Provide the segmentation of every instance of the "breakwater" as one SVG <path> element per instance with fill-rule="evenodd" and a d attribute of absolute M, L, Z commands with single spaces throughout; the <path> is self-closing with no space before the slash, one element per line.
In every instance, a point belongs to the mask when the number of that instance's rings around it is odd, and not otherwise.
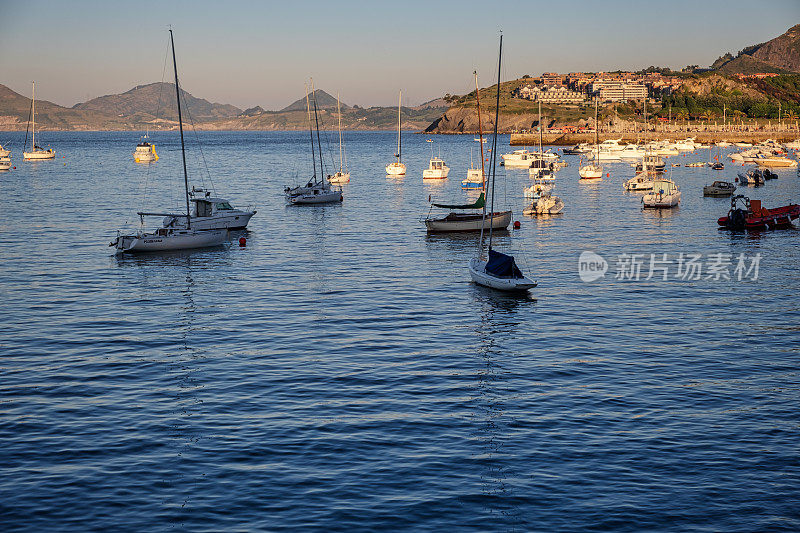
<path fill-rule="evenodd" d="M 648 141 L 659 140 L 669 140 L 674 141 L 694 137 L 697 142 L 710 143 L 719 141 L 757 143 L 772 139 L 782 142 L 788 142 L 800 138 L 800 134 L 796 131 L 783 132 L 767 131 L 745 131 L 741 132 L 721 131 L 680 131 L 676 132 L 650 132 L 647 137 Z M 594 143 L 594 133 L 544 133 L 542 139 L 544 145 L 570 146 L 581 143 Z M 644 141 L 644 137 L 642 133 L 637 134 L 633 132 L 604 132 L 598 134 L 599 140 L 614 139 L 621 139 L 621 143 L 640 143 Z M 539 143 L 539 133 L 511 133 L 510 146 L 530 146 Z"/>

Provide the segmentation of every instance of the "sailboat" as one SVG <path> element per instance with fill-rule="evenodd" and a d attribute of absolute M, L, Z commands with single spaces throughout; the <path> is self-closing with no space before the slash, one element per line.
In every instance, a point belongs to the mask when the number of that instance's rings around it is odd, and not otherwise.
<path fill-rule="evenodd" d="M 160 228 L 152 233 L 147 233 L 140 229 L 136 234 L 122 235 L 118 232 L 117 238 L 109 246 L 116 247 L 117 253 L 131 253 L 181 250 L 220 245 L 227 239 L 227 229 L 216 229 L 205 231 L 192 228 L 189 204 L 188 174 L 187 170 L 180 98 L 180 92 L 172 29 L 169 29 L 172 51 L 175 81 L 177 105 L 182 153 L 186 210 L 186 215 L 173 215 L 185 217 L 186 221 L 186 228 Z M 158 214 L 138 213 L 143 224 L 144 216 L 148 215 L 163 216 Z"/>
<path fill-rule="evenodd" d="M 401 161 L 401 107 L 402 91 L 400 91 L 398 105 L 398 120 L 397 143 L 396 161 L 386 166 L 386 171 L 387 175 L 396 176 L 404 176 L 406 172 L 406 166 Z"/>
<path fill-rule="evenodd" d="M 455 232 L 467 232 L 482 231 L 486 225 L 496 230 L 505 230 L 511 222 L 512 214 L 511 210 L 496 212 L 492 211 L 487 218 L 485 207 L 485 191 L 483 145 L 482 127 L 480 117 L 480 108 L 478 103 L 479 127 L 479 141 L 481 148 L 481 168 L 476 170 L 481 174 L 480 187 L 476 189 L 481 191 L 477 200 L 470 204 L 449 204 L 431 203 L 431 209 L 440 208 L 454 210 L 462 210 L 483 209 L 482 213 L 471 213 L 451 212 L 444 217 L 433 217 L 429 214 L 425 221 L 428 233 Z M 477 73 L 474 72 L 477 90 L 478 84 Z"/>
<path fill-rule="evenodd" d="M 598 163 L 590 163 L 581 167 L 579 170 L 580 179 L 586 180 L 595 179 L 602 179 L 603 173 L 603 167 L 599 164 L 600 158 L 599 152 L 598 131 L 599 127 L 598 116 L 598 103 L 596 98 L 595 100 L 595 148 L 597 152 L 595 160 Z"/>
<path fill-rule="evenodd" d="M 470 167 L 467 172 L 466 180 L 462 180 L 462 189 L 467 190 L 485 190 L 484 157 L 484 153 L 483 148 L 486 141 L 483 137 L 482 132 L 481 109 L 480 110 L 479 89 L 477 71 L 473 71 L 476 88 L 476 102 L 479 130 L 479 137 L 473 140 L 478 142 L 480 147 L 480 158 L 481 164 L 480 168 L 475 167 L 472 160 L 472 149 L 470 150 L 471 162 Z"/>
<path fill-rule="evenodd" d="M 527 290 L 536 286 L 537 282 L 525 276 L 518 267 L 513 256 L 497 252 L 492 248 L 493 228 L 489 226 L 488 257 L 483 255 L 483 224 L 479 242 L 479 255 L 471 259 L 468 266 L 471 278 L 477 284 L 504 291 L 516 291 Z M 500 39 L 500 48 L 498 64 L 496 109 L 495 116 L 490 167 L 491 210 L 493 213 L 496 176 L 496 154 L 499 111 L 500 80 L 502 56 L 502 33 Z M 483 211 L 483 217 L 486 217 L 486 207 L 484 202 Z"/>
<path fill-rule="evenodd" d="M 147 163 L 157 161 L 159 157 L 156 152 L 154 145 L 148 142 L 149 137 L 147 131 L 137 145 L 133 154 L 135 163 Z"/>
<path fill-rule="evenodd" d="M 42 148 L 35 143 L 35 82 L 32 83 L 31 121 L 32 147 L 30 152 L 24 151 L 23 156 L 24 160 L 37 160 L 54 159 L 56 153 L 51 149 L 46 150 Z"/>
<path fill-rule="evenodd" d="M 339 140 L 339 170 L 329 177 L 329 181 L 333 184 L 349 183 L 350 177 L 349 169 L 347 169 L 346 158 L 343 145 L 342 129 L 341 124 L 341 114 L 339 93 L 337 93 L 337 110 L 338 118 Z"/>
<path fill-rule="evenodd" d="M 531 163 L 529 170 L 529 177 L 536 178 L 543 174 L 552 180 L 556 179 L 553 173 L 554 168 L 553 161 L 558 157 L 550 153 L 545 154 L 543 150 L 543 132 L 541 106 L 541 98 L 539 101 L 538 121 L 539 137 L 539 150 L 534 154 L 535 158 Z"/>
<path fill-rule="evenodd" d="M 330 181 L 325 177 L 322 156 L 316 98 L 312 79 L 311 87 L 314 103 L 314 118 L 316 126 L 317 148 L 319 153 L 320 167 L 320 178 L 316 173 L 316 159 L 314 141 L 314 133 L 311 120 L 311 108 L 308 91 L 306 96 L 311 148 L 313 175 L 306 185 L 292 188 L 286 187 L 284 191 L 287 202 L 292 205 L 315 204 L 343 202 L 343 195 L 340 187 L 331 187 Z"/>
<path fill-rule="evenodd" d="M 654 183 L 653 174 L 658 172 L 657 164 L 660 159 L 657 155 L 650 154 L 647 142 L 647 114 L 646 105 L 647 101 L 645 98 L 644 105 L 645 129 L 645 142 L 646 150 L 641 162 L 641 170 L 637 172 L 634 177 L 627 180 L 623 185 L 625 190 L 635 192 L 642 192 L 654 190 Z"/>

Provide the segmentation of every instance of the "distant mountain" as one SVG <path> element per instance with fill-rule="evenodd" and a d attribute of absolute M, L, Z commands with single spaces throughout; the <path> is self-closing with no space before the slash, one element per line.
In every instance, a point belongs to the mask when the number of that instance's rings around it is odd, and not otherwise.
<path fill-rule="evenodd" d="M 316 98 L 317 110 L 326 109 L 336 109 L 337 103 L 336 98 L 321 89 L 316 89 L 313 94 Z M 279 111 L 280 112 L 302 111 L 306 111 L 306 97 L 304 96 Z M 344 110 L 350 107 L 342 102 L 340 107 Z M 311 100 L 311 105 L 313 109 L 313 100 Z M 314 98 L 310 95 L 311 98 Z"/>
<path fill-rule="evenodd" d="M 72 109 L 83 110 L 89 110 L 120 117 L 133 117 L 139 120 L 163 119 L 177 121 L 177 107 L 175 97 L 175 84 L 159 82 L 138 86 L 122 94 L 102 96 L 83 103 L 76 104 Z M 198 122 L 234 117 L 242 113 L 241 109 L 228 104 L 212 103 L 204 99 L 198 99 L 181 88 L 182 103 L 187 104 L 183 111 L 186 117 Z"/>
<path fill-rule="evenodd" d="M 749 46 L 740 51 L 735 59 L 730 52 L 719 58 L 711 67 L 728 74 L 750 74 L 760 72 L 772 72 L 781 73 L 785 72 L 800 73 L 800 24 L 792 27 L 780 36 L 764 43 Z"/>

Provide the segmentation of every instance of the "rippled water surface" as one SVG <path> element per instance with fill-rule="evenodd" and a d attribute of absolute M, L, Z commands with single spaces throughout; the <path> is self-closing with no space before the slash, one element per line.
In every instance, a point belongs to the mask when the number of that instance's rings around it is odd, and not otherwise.
<path fill-rule="evenodd" d="M 306 179 L 310 165 L 306 133 L 201 133 L 202 156 L 190 134 L 189 166 L 193 184 L 211 186 L 237 206 L 257 205 L 243 249 L 235 244 L 195 252 L 116 258 L 106 245 L 137 210 L 179 210 L 181 203 L 180 153 L 174 132 L 153 136 L 161 160 L 149 167 L 132 162 L 135 133 L 44 133 L 41 138 L 58 152 L 55 162 L 22 163 L 20 133 L 2 135 L 13 146 L 16 169 L 0 175 L 5 203 L 0 213 L 0 350 L 0 520 L 5 531 L 106 530 L 349 530 L 473 531 L 663 530 L 740 531 L 800 529 L 799 391 L 800 331 L 798 230 L 737 234 L 716 230 L 716 219 L 727 212 L 728 199 L 702 198 L 702 185 L 742 170 L 672 169 L 684 201 L 672 212 L 642 212 L 639 196 L 622 192 L 622 182 L 634 173 L 627 164 L 607 164 L 610 175 L 597 184 L 578 183 L 576 156 L 558 174 L 556 193 L 567 203 L 563 215 L 544 220 L 522 217 L 525 171 L 498 172 L 497 203 L 512 208 L 522 227 L 495 239 L 501 250 L 511 251 L 539 285 L 527 298 L 498 294 L 470 284 L 466 264 L 476 251 L 476 236 L 427 236 L 420 218 L 428 213 L 428 197 L 460 203 L 473 137 L 437 137 L 435 146 L 453 169 L 445 183 L 422 183 L 430 146 L 422 135 L 404 135 L 405 179 L 387 179 L 382 170 L 393 154 L 394 133 L 346 133 L 352 182 L 344 187 L 344 204 L 320 207 L 285 207 L 281 189 Z M 640 281 L 615 279 L 617 257 L 621 254 L 762 254 L 757 279 L 646 280 L 647 260 Z M 793 169 L 748 194 L 770 207 L 800 200 L 797 172 Z M 578 256 L 592 250 L 610 263 L 605 278 L 586 284 L 578 276 Z M 708 149 L 669 161 L 708 161 Z"/>

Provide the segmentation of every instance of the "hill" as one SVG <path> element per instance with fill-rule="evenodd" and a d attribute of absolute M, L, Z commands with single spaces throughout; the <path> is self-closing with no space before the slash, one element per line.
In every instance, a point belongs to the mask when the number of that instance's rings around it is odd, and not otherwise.
<path fill-rule="evenodd" d="M 317 110 L 328 109 L 336 109 L 337 103 L 336 98 L 321 89 L 316 89 L 313 94 L 312 98 L 316 97 Z M 304 96 L 279 111 L 279 112 L 306 111 L 306 96 Z M 350 107 L 341 102 L 341 108 L 344 109 Z M 313 110 L 313 99 L 311 105 Z"/>
<path fill-rule="evenodd" d="M 94 111 L 108 115 L 123 117 L 131 117 L 137 122 L 153 120 L 157 118 L 173 121 L 177 121 L 177 107 L 175 99 L 175 84 L 159 82 L 145 85 L 140 85 L 122 94 L 108 95 L 92 99 L 84 103 L 75 104 L 72 109 Z M 241 109 L 228 104 L 212 103 L 204 99 L 197 98 L 181 88 L 182 103 L 187 104 L 183 111 L 196 122 L 200 122 L 234 117 L 242 113 Z"/>
<path fill-rule="evenodd" d="M 729 53 L 721 56 L 711 67 L 728 74 L 751 74 L 760 72 L 795 73 L 800 73 L 800 24 L 797 24 L 781 35 L 767 42 L 747 47 L 740 51 L 735 58 Z"/>

